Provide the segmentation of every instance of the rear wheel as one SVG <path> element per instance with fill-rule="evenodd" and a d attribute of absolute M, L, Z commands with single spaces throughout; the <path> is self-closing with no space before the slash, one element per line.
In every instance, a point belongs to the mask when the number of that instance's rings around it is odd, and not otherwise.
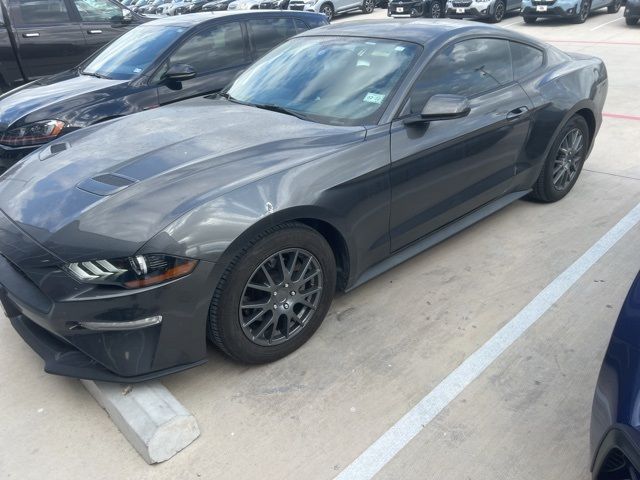
<path fill-rule="evenodd" d="M 368 14 L 372 13 L 374 11 L 375 7 L 375 0 L 364 0 L 363 2 L 362 9 L 363 13 Z"/>
<path fill-rule="evenodd" d="M 615 0 L 612 4 L 607 7 L 607 12 L 611 14 L 617 13 L 620 9 L 622 4 L 622 0 Z"/>
<path fill-rule="evenodd" d="M 575 184 L 581 171 L 590 145 L 589 130 L 586 122 L 582 116 L 575 116 L 570 119 L 557 136 L 550 150 L 542 170 L 529 197 L 547 203 L 558 201 L 568 194 Z"/>
<path fill-rule="evenodd" d="M 494 10 L 490 17 L 489 21 L 492 23 L 497 23 L 501 22 L 505 15 L 506 11 L 506 6 L 504 0 L 496 0 L 494 7 Z"/>
<path fill-rule="evenodd" d="M 627 25 L 631 25 L 632 26 L 638 24 L 639 18 L 626 17 L 625 19 Z"/>
<path fill-rule="evenodd" d="M 321 324 L 331 304 L 335 290 L 336 274 L 335 262 L 331 248 L 320 234 L 303 224 L 289 223 L 271 228 L 248 244 L 230 264 L 214 293 L 210 309 L 208 328 L 208 338 L 219 348 L 229 356 L 242 362 L 256 364 L 275 361 L 291 353 L 307 341 Z"/>
<path fill-rule="evenodd" d="M 526 25 L 527 24 L 532 24 L 536 23 L 537 19 L 537 17 L 533 16 L 524 16 L 523 19 Z"/>

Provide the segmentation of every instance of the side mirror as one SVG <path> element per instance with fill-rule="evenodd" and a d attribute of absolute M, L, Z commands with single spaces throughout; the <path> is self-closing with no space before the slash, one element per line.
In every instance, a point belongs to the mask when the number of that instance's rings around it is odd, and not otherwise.
<path fill-rule="evenodd" d="M 170 66 L 164 76 L 165 79 L 176 81 L 183 81 L 194 78 L 196 76 L 196 72 L 194 68 L 190 65 L 186 64 L 175 64 Z"/>
<path fill-rule="evenodd" d="M 404 122 L 406 124 L 422 124 L 434 121 L 461 118 L 467 116 L 470 112 L 470 104 L 468 99 L 464 96 L 448 94 L 437 94 L 429 98 L 421 113 L 407 118 Z"/>
<path fill-rule="evenodd" d="M 122 15 L 121 22 L 124 23 L 129 23 L 131 22 L 133 17 L 132 13 L 129 9 L 123 8 L 122 11 Z"/>

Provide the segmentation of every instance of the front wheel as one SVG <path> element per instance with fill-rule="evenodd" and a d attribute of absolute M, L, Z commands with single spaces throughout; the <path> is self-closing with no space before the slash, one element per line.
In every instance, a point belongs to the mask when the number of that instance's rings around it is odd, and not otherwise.
<path fill-rule="evenodd" d="M 506 11 L 506 6 L 504 0 L 496 0 L 494 7 L 494 10 L 489 19 L 490 23 L 497 23 L 501 22 L 505 15 Z"/>
<path fill-rule="evenodd" d="M 291 353 L 305 343 L 319 327 L 327 313 L 333 298 L 336 282 L 336 268 L 333 253 L 325 238 L 305 224 L 287 223 L 269 229 L 247 244 L 230 264 L 214 293 L 210 308 L 208 327 L 208 338 L 226 354 L 241 362 L 255 364 L 265 363 L 277 360 Z"/>
<path fill-rule="evenodd" d="M 548 203 L 558 201 L 568 194 L 575 184 L 581 172 L 589 148 L 590 142 L 588 125 L 583 117 L 574 115 L 560 131 L 553 144 L 540 174 L 529 197 L 533 199 Z"/>
<path fill-rule="evenodd" d="M 524 16 L 523 19 L 525 24 L 532 24 L 536 23 L 537 19 L 537 17 L 533 16 Z"/>
<path fill-rule="evenodd" d="M 424 16 L 428 18 L 432 18 L 436 19 L 443 18 L 444 14 L 443 9 L 439 1 L 433 0 L 428 7 L 425 4 L 424 11 Z"/>
<path fill-rule="evenodd" d="M 375 7 L 375 0 L 364 0 L 363 2 L 362 9 L 363 13 L 368 14 L 370 14 L 374 11 Z"/>
<path fill-rule="evenodd" d="M 618 13 L 622 5 L 622 1 L 620 0 L 615 0 L 612 4 L 607 7 L 607 11 L 609 14 L 613 14 Z"/>
<path fill-rule="evenodd" d="M 583 0 L 579 8 L 578 14 L 572 19 L 572 23 L 580 24 L 585 23 L 589 15 L 590 11 L 590 2 L 587 0 Z"/>
<path fill-rule="evenodd" d="M 333 18 L 334 14 L 334 10 L 333 7 L 330 3 L 326 3 L 322 5 L 320 9 L 320 13 L 322 13 L 326 16 L 329 21 Z"/>
<path fill-rule="evenodd" d="M 637 25 L 639 20 L 640 20 L 639 18 L 626 17 L 625 20 L 627 25 L 634 26 L 632 25 Z"/>

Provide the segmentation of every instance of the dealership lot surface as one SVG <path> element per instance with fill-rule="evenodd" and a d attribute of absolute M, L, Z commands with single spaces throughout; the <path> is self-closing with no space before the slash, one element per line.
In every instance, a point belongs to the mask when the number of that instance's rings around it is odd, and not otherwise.
<path fill-rule="evenodd" d="M 640 202 L 640 97 L 637 92 L 640 69 L 640 29 L 625 26 L 621 11 L 615 15 L 596 13 L 582 26 L 550 21 L 525 26 L 517 15 L 508 18 L 501 24 L 550 42 L 563 49 L 596 55 L 606 60 L 610 84 L 603 125 L 595 147 L 573 192 L 561 202 L 549 206 L 520 201 L 451 239 L 348 294 L 338 296 L 326 321 L 309 343 L 284 360 L 267 366 L 247 367 L 235 364 L 212 349 L 206 366 L 163 379 L 164 385 L 197 417 L 203 435 L 169 462 L 151 467 L 142 460 L 78 381 L 43 374 L 41 361 L 17 335 L 3 316 L 0 322 L 0 406 L 4 415 L 0 428 L 0 478 L 103 478 L 330 479 L 336 476 L 515 315 Z M 635 226 L 571 287 L 565 295 L 378 473 L 377 479 L 589 479 L 588 429 L 591 401 L 600 363 L 614 322 L 629 285 L 640 268 L 640 226 Z M 382 9 L 370 16 L 350 15 L 340 21 L 387 16 Z"/>

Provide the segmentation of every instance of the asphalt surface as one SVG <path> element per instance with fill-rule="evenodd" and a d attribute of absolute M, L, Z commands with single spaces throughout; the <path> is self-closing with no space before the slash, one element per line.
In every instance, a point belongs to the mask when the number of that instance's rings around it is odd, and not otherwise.
<path fill-rule="evenodd" d="M 237 366 L 212 349 L 208 365 L 166 378 L 163 383 L 197 418 L 202 434 L 196 442 L 167 463 L 148 467 L 78 381 L 43 374 L 41 360 L 25 345 L 2 315 L 0 322 L 0 478 L 31 479 L 331 479 L 367 456 L 362 454 L 499 331 L 640 203 L 640 96 L 637 91 L 640 72 L 640 27 L 627 27 L 619 14 L 595 13 L 582 26 L 548 21 L 529 26 L 513 15 L 501 24 L 547 41 L 565 50 L 597 55 L 606 61 L 610 82 L 604 122 L 592 154 L 571 194 L 558 204 L 544 205 L 521 201 L 348 294 L 339 295 L 322 327 L 304 347 L 279 363 L 258 367 Z M 450 479 L 587 480 L 589 476 L 588 433 L 591 403 L 598 369 L 620 306 L 639 267 L 640 226 L 635 225 L 585 272 L 534 323 L 443 408 L 382 465 L 375 479 Z M 350 14 L 334 21 L 387 17 L 382 9 L 370 15 Z"/>

